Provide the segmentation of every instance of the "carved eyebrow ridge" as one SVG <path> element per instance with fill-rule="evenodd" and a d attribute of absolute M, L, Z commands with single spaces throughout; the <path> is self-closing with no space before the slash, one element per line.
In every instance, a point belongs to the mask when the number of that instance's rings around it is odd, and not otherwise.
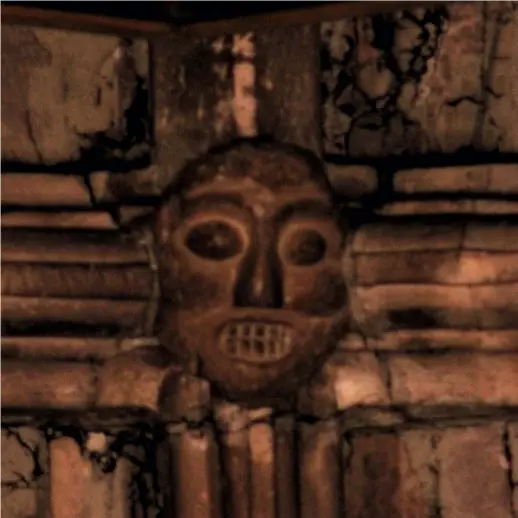
<path fill-rule="evenodd" d="M 226 204 L 231 204 L 240 208 L 244 208 L 245 206 L 243 198 L 240 193 L 205 193 L 198 196 L 192 197 L 193 198 L 184 199 L 184 203 L 194 204 L 200 206 L 213 204 L 217 205 Z"/>

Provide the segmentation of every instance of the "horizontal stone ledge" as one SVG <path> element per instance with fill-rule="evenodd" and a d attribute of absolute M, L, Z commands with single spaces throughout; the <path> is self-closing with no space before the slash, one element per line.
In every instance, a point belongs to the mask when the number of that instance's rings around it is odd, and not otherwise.
<path fill-rule="evenodd" d="M 49 361 L 105 361 L 120 353 L 145 346 L 158 346 L 158 340 L 150 337 L 132 338 L 94 338 L 56 337 L 42 337 L 22 336 L 18 337 L 2 337 L 1 344 L 2 359 L 9 359 Z"/>
<path fill-rule="evenodd" d="M 380 284 L 418 283 L 458 285 L 494 284 L 497 291 L 496 284 L 518 282 L 518 252 L 476 251 L 465 250 L 455 251 L 433 250 L 435 251 L 407 251 L 372 254 L 356 254 L 352 259 L 354 270 L 353 283 L 360 286 L 370 286 Z"/>
<path fill-rule="evenodd" d="M 392 284 L 367 287 L 353 287 L 350 292 L 351 311 L 353 321 L 362 334 L 373 337 L 380 336 L 383 332 L 407 329 L 427 329 L 442 328 L 446 329 L 485 330 L 513 329 L 518 326 L 518 283 L 494 285 L 451 286 L 424 284 Z"/>
<path fill-rule="evenodd" d="M 518 164 L 486 164 L 407 169 L 396 171 L 393 176 L 393 187 L 395 192 L 406 195 L 429 193 L 440 194 L 466 194 L 475 193 L 492 195 L 511 194 L 518 194 Z M 335 192 L 341 196 L 351 199 L 356 199 L 376 193 L 379 187 L 380 174 L 377 168 L 361 164 L 339 164 L 328 162 L 325 165 L 328 178 Z"/>
<path fill-rule="evenodd" d="M 363 165 L 340 165 L 326 162 L 325 166 L 328 179 L 334 192 L 340 196 L 350 199 L 357 199 L 375 192 L 378 188 L 378 174 L 376 169 L 372 167 Z"/>
<path fill-rule="evenodd" d="M 410 200 L 390 203 L 375 211 L 378 214 L 385 216 L 433 215 L 448 214 L 514 215 L 518 214 L 518 202 L 513 201 L 495 200 L 431 200 L 422 201 Z"/>
<path fill-rule="evenodd" d="M 340 429 L 343 432 L 409 429 L 413 430 L 427 428 L 451 428 L 482 425 L 486 425 L 490 422 L 513 421 L 518 421 L 518 406 L 514 405 L 509 406 L 487 405 L 482 404 L 472 405 L 408 405 L 401 407 L 354 407 L 338 414 Z"/>
<path fill-rule="evenodd" d="M 512 194 L 518 193 L 518 163 L 516 164 L 490 164 L 463 166 L 428 168 L 404 170 L 396 172 L 393 181 L 394 189 L 398 192 L 409 194 L 432 192 L 459 193 L 468 193 L 472 192 L 487 193 Z"/>
<path fill-rule="evenodd" d="M 1 174 L 1 200 L 4 205 L 39 206 L 69 206 L 88 207 L 92 205 L 92 199 L 83 176 L 77 175 L 52 174 L 44 173 L 12 173 L 6 172 Z"/>
<path fill-rule="evenodd" d="M 353 254 L 383 253 L 388 252 L 453 250 L 490 251 L 518 251 L 518 224 L 504 221 L 498 222 L 467 222 L 453 221 L 449 223 L 435 223 L 428 221 L 412 221 L 402 223 L 388 222 L 370 223 L 363 226 L 357 231 L 353 237 L 351 248 Z"/>
<path fill-rule="evenodd" d="M 39 322 L 74 323 L 88 325 L 101 325 L 116 326 L 122 329 L 137 329 L 144 324 L 147 306 L 147 301 L 127 300 L 93 299 L 37 297 L 31 297 L 4 295 L 2 299 L 1 313 L 4 323 L 15 322 Z"/>
<path fill-rule="evenodd" d="M 339 343 L 339 349 L 354 351 L 368 350 L 373 351 L 415 352 L 438 351 L 452 351 L 456 350 L 469 351 L 503 352 L 518 351 L 518 329 L 512 330 L 488 331 L 439 329 L 431 329 L 427 330 L 405 330 L 385 332 L 378 337 L 365 337 L 352 333 Z"/>
<path fill-rule="evenodd" d="M 441 408 L 444 413 L 450 408 L 464 407 L 473 409 L 482 408 L 518 407 L 518 353 L 501 354 L 448 352 L 439 355 L 394 353 L 378 355 L 368 352 L 352 352 L 338 351 L 326 364 L 323 371 L 308 387 L 298 403 L 301 415 L 332 416 L 358 408 L 372 408 L 405 413 L 407 408 L 424 407 Z M 16 360 L 4 360 L 2 370 L 2 409 L 7 413 L 11 410 L 19 412 L 26 408 L 28 412 L 67 411 L 104 412 L 126 410 L 131 415 L 133 411 L 146 411 L 172 422 L 180 418 L 163 409 L 161 394 L 165 380 L 178 379 L 180 383 L 168 384 L 183 407 L 182 412 L 199 411 L 198 405 L 209 405 L 207 390 L 186 380 L 186 385 L 182 385 L 181 371 L 167 360 L 167 355 L 153 348 L 142 348 L 118 356 L 104 366 L 96 367 L 89 363 L 20 361 Z"/>
<path fill-rule="evenodd" d="M 95 405 L 97 386 L 97 374 L 96 369 L 93 365 L 86 363 L 56 362 L 27 362 L 11 360 L 2 362 L 2 374 L 1 378 L 2 396 L 2 410 L 6 411 L 10 408 L 44 409 L 60 408 L 64 410 L 82 410 L 91 408 Z"/>
<path fill-rule="evenodd" d="M 482 354 L 450 353 L 436 356 L 408 355 L 397 355 L 387 358 L 387 364 L 391 381 L 390 389 L 392 405 L 474 405 L 479 404 L 505 406 L 518 406 L 518 354 L 502 354 L 494 355 Z"/>
<path fill-rule="evenodd" d="M 327 418 L 355 408 L 371 408 L 402 411 L 411 406 L 449 407 L 518 407 L 518 353 L 455 352 L 450 351 L 440 354 L 404 353 L 386 353 L 336 351 L 320 373 L 304 390 L 299 403 L 299 411 L 303 414 Z"/>
<path fill-rule="evenodd" d="M 15 229 L 4 229 L 2 233 L 2 264 L 9 263 L 23 262 L 40 264 L 44 263 L 59 264 L 67 263 L 78 264 L 148 264 L 148 255 L 144 247 L 138 243 L 135 237 L 117 232 L 100 231 L 96 232 L 68 231 L 43 231 Z"/>
<path fill-rule="evenodd" d="M 2 265 L 1 276 L 1 292 L 3 297 L 7 295 L 29 297 L 63 297 L 75 299 L 88 298 L 125 299 L 149 299 L 153 293 L 154 285 L 154 275 L 149 266 L 145 265 L 61 264 L 35 264 L 7 263 Z"/>
<path fill-rule="evenodd" d="M 2 228 L 7 228 L 70 229 L 93 230 L 116 230 L 119 229 L 109 212 L 103 211 L 84 212 L 86 211 L 49 212 L 27 211 L 19 212 L 12 211 L 2 215 L 1 224 Z"/>

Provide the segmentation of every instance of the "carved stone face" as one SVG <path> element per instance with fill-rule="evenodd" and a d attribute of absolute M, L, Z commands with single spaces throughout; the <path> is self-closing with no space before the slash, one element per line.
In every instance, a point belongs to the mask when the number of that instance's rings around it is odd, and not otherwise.
<path fill-rule="evenodd" d="M 322 178 L 303 156 L 274 147 L 247 144 L 210 156 L 204 163 L 184 173 L 177 201 L 164 206 L 159 219 L 159 259 L 162 283 L 162 300 L 158 323 L 158 332 L 164 345 L 199 361 L 200 374 L 208 378 L 225 395 L 233 399 L 253 401 L 287 394 L 304 383 L 318 366 L 321 356 L 333 346 L 347 319 L 347 294 L 341 271 L 341 232 L 333 216 L 331 197 Z"/>

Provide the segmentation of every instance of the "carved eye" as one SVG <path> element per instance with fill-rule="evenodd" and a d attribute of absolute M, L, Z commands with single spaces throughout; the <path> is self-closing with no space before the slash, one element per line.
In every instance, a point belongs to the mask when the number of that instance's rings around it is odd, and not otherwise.
<path fill-rule="evenodd" d="M 297 232 L 290 238 L 288 245 L 288 259 L 293 263 L 300 266 L 307 266 L 312 265 L 320 261 L 324 256 L 326 252 L 326 242 L 323 236 L 315 230 L 304 229 Z"/>
<path fill-rule="evenodd" d="M 204 258 L 218 261 L 227 259 L 236 255 L 241 251 L 242 247 L 241 239 L 235 230 L 227 224 L 220 222 L 209 222 L 197 226 L 190 231 L 186 239 L 186 244 L 189 249 L 196 254 Z"/>

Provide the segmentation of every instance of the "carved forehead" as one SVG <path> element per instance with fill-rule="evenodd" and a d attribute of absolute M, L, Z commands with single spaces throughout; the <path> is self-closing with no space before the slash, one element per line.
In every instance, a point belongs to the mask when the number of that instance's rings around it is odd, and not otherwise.
<path fill-rule="evenodd" d="M 226 180 L 250 178 L 259 184 L 273 191 L 283 187 L 295 187 L 302 186 L 311 181 L 317 183 L 324 191 L 329 191 L 329 186 L 323 170 L 317 159 L 292 148 L 270 144 L 259 144 L 243 143 L 209 155 L 201 161 L 184 171 L 179 179 L 177 190 L 181 193 L 188 191 L 202 184 L 210 183 L 221 178 Z"/>

